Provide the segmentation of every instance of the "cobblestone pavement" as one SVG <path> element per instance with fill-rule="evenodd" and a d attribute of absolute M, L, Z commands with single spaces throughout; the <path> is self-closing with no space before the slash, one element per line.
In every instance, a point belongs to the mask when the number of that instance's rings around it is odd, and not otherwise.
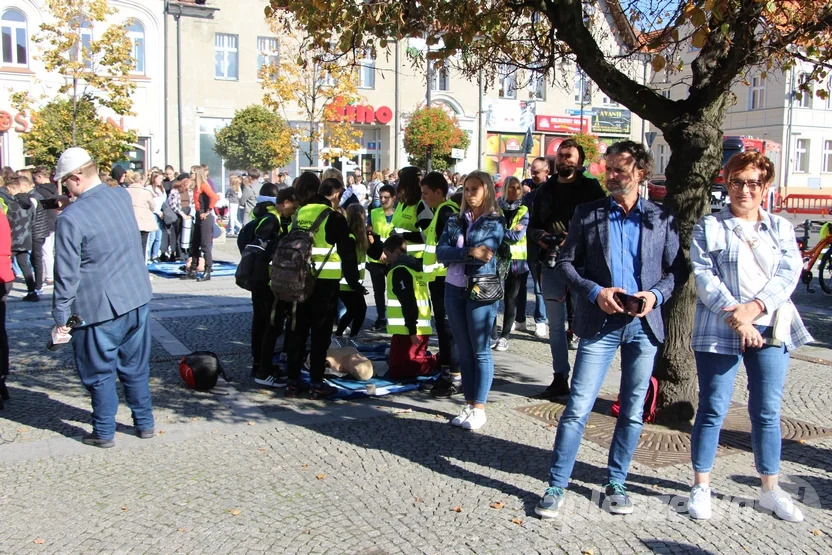
<path fill-rule="evenodd" d="M 613 517 L 601 510 L 599 492 L 605 473 L 607 449 L 585 440 L 581 446 L 566 506 L 553 522 L 536 519 L 533 509 L 546 481 L 555 428 L 514 410 L 538 402 L 527 397 L 550 381 L 551 360 L 547 343 L 526 333 L 513 333 L 509 352 L 496 354 L 496 377 L 486 425 L 480 432 L 466 432 L 446 424 L 459 407 L 458 400 L 434 400 L 420 392 L 349 402 L 324 403 L 289 399 L 253 384 L 248 376 L 249 301 L 230 278 L 216 278 L 206 285 L 154 278 L 151 384 L 159 435 L 148 441 L 133 437 L 128 409 L 120 407 L 116 449 L 100 450 L 82 445 L 77 439 L 89 429 L 89 399 L 75 376 L 71 353 L 66 348 L 53 353 L 43 350 L 49 327 L 48 303 L 24 304 L 15 290 L 8 304 L 13 373 L 9 381 L 12 399 L 0 416 L 0 553 L 324 553 L 376 555 L 402 553 L 813 553 L 832 553 L 832 438 L 790 444 L 783 449 L 783 482 L 802 500 L 807 522 L 790 525 L 754 508 L 756 481 L 752 455 L 745 451 L 718 459 L 714 472 L 715 516 L 710 522 L 695 522 L 675 510 L 686 498 L 691 477 L 688 464 L 656 469 L 634 462 L 628 482 L 637 510 L 628 517 Z M 828 364 L 794 359 L 782 408 L 785 415 L 832 428 Z M 233 381 L 207 394 L 183 388 L 177 369 L 179 355 L 195 348 L 219 352 Z M 806 318 L 818 341 L 806 358 L 832 359 L 829 310 L 795 299 L 814 309 Z M 615 395 L 620 373 L 611 369 L 602 392 Z M 737 377 L 735 401 L 746 402 L 744 376 Z"/>

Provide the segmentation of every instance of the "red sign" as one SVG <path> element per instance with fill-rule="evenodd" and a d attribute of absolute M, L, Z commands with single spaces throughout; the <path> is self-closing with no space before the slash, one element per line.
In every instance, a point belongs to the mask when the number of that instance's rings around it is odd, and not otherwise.
<path fill-rule="evenodd" d="M 542 132 L 546 132 L 570 134 L 580 133 L 587 130 L 589 126 L 589 120 L 585 118 L 561 116 L 536 115 L 536 130 Z"/>
<path fill-rule="evenodd" d="M 335 109 L 334 113 L 336 117 L 332 117 L 329 121 L 344 121 L 361 124 L 371 124 L 378 123 L 384 125 L 388 124 L 393 118 L 393 112 L 388 106 L 382 106 L 375 110 L 372 106 L 356 106 L 348 105 Z"/>

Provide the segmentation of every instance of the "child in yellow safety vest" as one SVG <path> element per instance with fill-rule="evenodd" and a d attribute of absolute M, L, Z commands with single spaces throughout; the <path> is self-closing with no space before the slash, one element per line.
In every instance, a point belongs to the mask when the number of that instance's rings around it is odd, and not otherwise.
<path fill-rule="evenodd" d="M 422 272 L 422 262 L 406 252 L 406 243 L 404 237 L 393 235 L 384 242 L 384 253 L 390 269 L 387 275 L 388 308 L 387 319 L 387 332 L 392 335 L 388 363 L 389 370 L 386 376 L 395 379 L 410 378 L 435 372 L 437 368 L 436 356 L 428 353 L 428 344 L 432 331 L 431 320 L 430 297 Z"/>
<path fill-rule="evenodd" d="M 357 347 L 356 340 L 366 317 L 367 307 L 364 297 L 366 290 L 356 292 L 347 282 L 343 277 L 340 284 L 339 298 L 347 310 L 339 320 L 335 335 L 336 342 L 342 346 L 348 345 L 343 337 L 346 327 L 350 326 L 350 336 L 349 343 Z M 366 212 L 361 204 L 353 203 L 346 208 L 346 217 L 351 239 L 355 240 L 355 245 L 359 275 L 359 281 L 363 282 L 365 274 L 365 267 L 369 245 L 366 227 Z"/>

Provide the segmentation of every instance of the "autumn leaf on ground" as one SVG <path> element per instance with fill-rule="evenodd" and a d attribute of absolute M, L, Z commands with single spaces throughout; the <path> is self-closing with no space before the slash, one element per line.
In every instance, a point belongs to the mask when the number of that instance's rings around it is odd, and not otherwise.
<path fill-rule="evenodd" d="M 309 468 L 309 464 L 303 464 L 302 467 L 303 469 L 307 469 Z"/>
<path fill-rule="evenodd" d="M 416 503 L 422 503 L 423 501 L 420 497 L 416 497 L 415 500 Z"/>
<path fill-rule="evenodd" d="M 127 511 L 129 510 L 127 506 L 122 506 L 121 509 L 123 511 Z"/>
<path fill-rule="evenodd" d="M 581 552 L 582 555 L 594 555 L 594 550 L 590 548 L 585 548 L 587 549 L 582 549 Z"/>
<path fill-rule="evenodd" d="M 517 525 L 521 525 L 523 524 L 523 520 L 519 518 L 515 518 L 511 519 L 511 522 Z"/>
<path fill-rule="evenodd" d="M 265 452 L 268 450 L 265 448 L 259 448 L 259 451 L 261 452 Z"/>
<path fill-rule="evenodd" d="M 462 507 L 460 506 L 456 506 L 450 510 L 453 512 L 460 513 L 462 512 Z"/>
<path fill-rule="evenodd" d="M 254 426 L 255 424 L 254 422 L 250 421 L 247 424 L 250 426 Z"/>
<path fill-rule="evenodd" d="M 237 516 L 241 514 L 242 511 L 238 509 L 230 509 L 228 512 L 233 516 Z"/>
<path fill-rule="evenodd" d="M 45 543 L 45 540 L 42 538 L 37 538 L 33 540 L 33 543 L 36 544 L 40 545 Z"/>
<path fill-rule="evenodd" d="M 166 430 L 159 430 L 157 433 L 157 435 L 162 435 L 166 433 Z"/>
<path fill-rule="evenodd" d="M 813 530 L 812 529 L 811 533 L 816 536 L 820 536 L 824 534 L 823 533 L 821 530 L 817 529 Z"/>
<path fill-rule="evenodd" d="M 322 480 L 327 476 L 324 474 L 317 474 L 316 477 L 318 480 Z"/>
<path fill-rule="evenodd" d="M 178 528 L 177 531 L 181 533 L 183 533 L 187 532 L 187 529 L 185 528 Z"/>
<path fill-rule="evenodd" d="M 499 501 L 498 502 L 494 502 L 490 504 L 490 507 L 493 509 L 501 509 L 505 507 L 505 505 L 503 502 Z"/>

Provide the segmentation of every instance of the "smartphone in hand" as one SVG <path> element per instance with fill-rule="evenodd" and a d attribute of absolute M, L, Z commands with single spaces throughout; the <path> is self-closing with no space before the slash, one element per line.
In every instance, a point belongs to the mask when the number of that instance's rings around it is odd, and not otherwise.
<path fill-rule="evenodd" d="M 634 315 L 642 313 L 646 307 L 646 303 L 645 299 L 622 293 L 615 293 L 616 300 L 623 306 L 624 310 L 627 314 Z"/>

